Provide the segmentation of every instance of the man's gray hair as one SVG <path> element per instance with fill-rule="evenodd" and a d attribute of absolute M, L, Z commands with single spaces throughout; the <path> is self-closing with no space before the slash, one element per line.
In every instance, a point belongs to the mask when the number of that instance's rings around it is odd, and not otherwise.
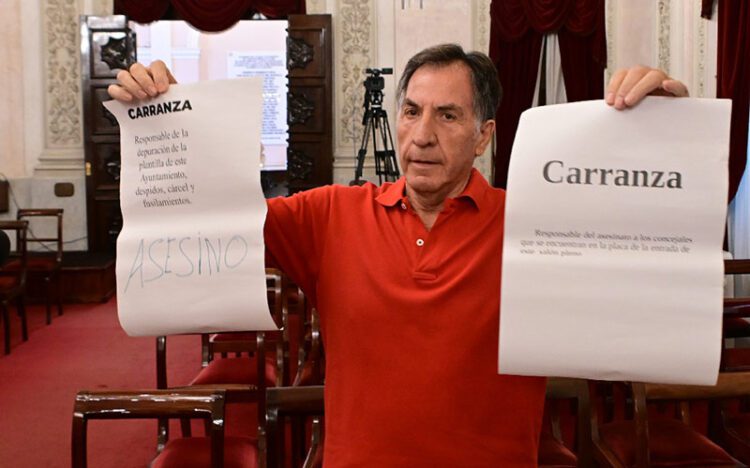
<path fill-rule="evenodd" d="M 445 66 L 458 62 L 465 64 L 470 70 L 473 92 L 473 108 L 475 117 L 479 123 L 495 118 L 495 114 L 502 97 L 502 89 L 495 66 L 489 57 L 485 54 L 477 51 L 465 52 L 461 46 L 456 44 L 442 44 L 427 48 L 413 56 L 407 63 L 398 84 L 397 95 L 399 108 L 403 102 L 407 87 L 412 76 L 417 69 L 425 65 L 438 67 Z"/>

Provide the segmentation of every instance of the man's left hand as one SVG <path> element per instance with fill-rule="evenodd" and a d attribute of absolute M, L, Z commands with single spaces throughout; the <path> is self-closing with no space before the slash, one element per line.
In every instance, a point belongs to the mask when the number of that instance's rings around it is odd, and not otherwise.
<path fill-rule="evenodd" d="M 635 66 L 628 69 L 619 69 L 613 76 L 607 88 L 605 99 L 607 104 L 619 110 L 625 109 L 635 105 L 648 95 L 657 95 L 681 97 L 687 97 L 689 93 L 684 83 L 671 78 L 662 70 L 641 66 Z"/>

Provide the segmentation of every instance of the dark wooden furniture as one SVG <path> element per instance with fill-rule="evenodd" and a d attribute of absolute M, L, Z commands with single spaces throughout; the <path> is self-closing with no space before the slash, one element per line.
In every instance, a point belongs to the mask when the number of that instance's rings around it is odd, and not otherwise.
<path fill-rule="evenodd" d="M 226 389 L 229 403 L 253 403 L 257 405 L 257 417 L 258 432 L 262 436 L 263 432 L 262 417 L 265 413 L 265 388 L 280 384 L 283 380 L 283 356 L 282 331 L 250 331 L 246 332 L 213 334 L 213 338 L 207 334 L 202 335 L 202 366 L 188 386 L 182 388 Z M 274 320 L 282 327 L 286 320 L 286 314 L 282 306 L 281 291 L 282 278 L 280 271 L 268 268 L 266 274 L 268 301 Z M 161 336 L 156 338 L 156 355 L 157 389 L 169 389 L 166 361 L 167 345 L 167 336 Z M 168 425 L 166 420 L 161 419 L 158 429 L 158 442 L 161 446 L 168 437 Z M 183 435 L 188 437 L 191 433 L 190 425 L 183 420 L 181 425 Z M 215 358 L 215 354 L 222 354 L 227 357 Z"/>
<path fill-rule="evenodd" d="M 26 237 L 27 244 L 39 244 L 42 249 L 33 249 L 27 246 L 28 256 L 28 273 L 29 281 L 40 280 L 44 283 L 46 310 L 46 323 L 51 324 L 51 309 L 53 295 L 57 305 L 58 315 L 63 315 L 63 296 L 61 275 L 63 254 L 63 209 L 18 209 L 16 219 L 29 221 L 33 228 L 42 229 L 50 233 L 40 237 L 30 235 Z M 43 220 L 49 220 L 53 221 L 53 226 L 34 224 L 34 219 Z"/>
<path fill-rule="evenodd" d="M 28 328 L 24 302 L 27 270 L 27 245 L 26 241 L 28 230 L 28 221 L 0 221 L 0 230 L 7 231 L 13 231 L 16 235 L 16 251 L 12 253 L 13 257 L 9 263 L 16 263 L 15 267 L 10 268 L 7 264 L 0 269 L 0 308 L 4 329 L 4 352 L 7 356 L 10 352 L 10 326 L 9 307 L 11 303 L 15 302 L 17 313 L 21 321 L 22 338 L 24 342 L 28 340 Z"/>
<path fill-rule="evenodd" d="M 83 125 L 85 160 L 88 248 L 90 252 L 115 252 L 117 237 L 122 227 L 122 217 L 119 204 L 120 158 L 120 144 L 119 127 L 115 118 L 101 103 L 110 99 L 107 92 L 108 86 L 116 82 L 116 75 L 122 69 L 126 69 L 136 61 L 135 35 L 128 27 L 127 17 L 123 16 L 98 17 L 88 16 L 81 19 L 81 65 L 83 109 Z"/>
<path fill-rule="evenodd" d="M 94 17 L 88 16 L 81 19 L 81 46 L 84 149 L 85 153 L 88 247 L 89 252 L 115 252 L 117 237 L 122 227 L 122 218 L 119 202 L 120 169 L 121 165 L 119 127 L 115 118 L 101 104 L 108 99 L 107 87 L 116 82 L 116 74 L 136 61 L 136 41 L 125 16 Z M 264 187 L 270 192 L 277 193 L 279 187 L 288 186 L 281 193 L 292 193 L 332 183 L 333 135 L 332 32 L 330 15 L 289 15 L 288 57 L 289 83 L 288 108 L 289 138 L 287 171 L 263 172 L 261 176 Z"/>
<path fill-rule="evenodd" d="M 690 401 L 702 401 L 741 395 L 750 392 L 750 383 L 746 375 L 722 373 L 716 386 L 699 386 L 633 383 L 628 385 L 631 391 L 633 419 L 600 422 L 596 403 L 592 403 L 591 431 L 594 457 L 601 467 L 630 467 L 677 466 L 732 467 L 744 466 L 713 441 L 693 428 L 690 421 Z M 648 402 L 656 402 L 668 409 L 673 408 L 676 415 L 650 415 Z M 602 394 L 597 390 L 598 385 L 592 384 L 590 388 L 601 401 Z"/>
<path fill-rule="evenodd" d="M 149 466 L 157 468 L 196 466 L 218 468 L 229 466 L 258 466 L 258 454 L 254 443 L 250 438 L 238 437 L 225 437 L 224 430 L 226 393 L 221 390 L 176 390 L 84 391 L 78 393 L 73 414 L 72 435 L 72 467 L 77 468 L 87 468 L 87 425 L 89 420 L 113 419 L 199 418 L 205 420 L 208 437 L 177 438 L 168 442 Z M 123 447 L 124 454 L 128 447 Z"/>
<path fill-rule="evenodd" d="M 287 47 L 287 66 L 289 73 L 288 115 L 289 133 L 289 145 L 287 155 L 287 179 L 290 194 L 315 187 L 333 183 L 333 82 L 332 21 L 330 15 L 289 15 Z"/>
<path fill-rule="evenodd" d="M 303 386 L 301 387 L 282 387 L 268 388 L 266 392 L 266 423 L 267 453 L 266 460 L 268 468 L 279 468 L 287 466 L 285 461 L 288 454 L 294 454 L 304 449 L 307 453 L 301 465 L 292 461 L 292 466 L 301 466 L 305 468 L 316 468 L 322 466 L 323 457 L 322 432 L 322 419 L 324 408 L 324 386 Z M 303 447 L 296 447 L 293 442 L 292 447 L 285 447 L 284 422 L 286 418 L 313 418 L 312 425 L 312 436 L 309 442 Z"/>
<path fill-rule="evenodd" d="M 538 457 L 538 464 L 540 468 L 547 467 L 587 467 L 592 466 L 589 420 L 590 414 L 587 381 L 578 379 L 552 377 L 547 379 L 545 410 L 545 423 L 540 438 Z M 572 408 L 575 416 L 565 421 L 576 427 L 573 450 L 565 443 L 563 435 L 563 421 L 566 415 L 570 414 Z"/>

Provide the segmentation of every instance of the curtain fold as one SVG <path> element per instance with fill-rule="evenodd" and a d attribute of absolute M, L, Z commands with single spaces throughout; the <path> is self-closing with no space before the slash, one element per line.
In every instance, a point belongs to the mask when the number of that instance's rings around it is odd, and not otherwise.
<path fill-rule="evenodd" d="M 550 33 L 558 33 L 562 66 L 568 102 L 602 98 L 604 90 L 603 73 L 606 63 L 606 41 L 604 21 L 604 0 L 493 0 L 490 7 L 491 22 L 490 43 L 490 55 L 497 68 L 504 91 L 504 97 L 496 115 L 497 131 L 495 158 L 494 185 L 498 187 L 506 187 L 508 164 L 515 134 L 521 113 L 532 105 L 537 78 L 543 35 Z"/>
<path fill-rule="evenodd" d="M 305 0 L 115 0 L 115 13 L 124 14 L 139 23 L 148 23 L 162 19 L 171 5 L 178 16 L 199 30 L 209 32 L 218 32 L 229 28 L 241 19 L 245 18 L 250 14 L 258 12 L 270 18 L 282 18 L 292 14 L 305 14 Z"/>
<path fill-rule="evenodd" d="M 499 74 L 500 81 L 503 87 L 503 98 L 496 115 L 496 149 L 494 178 L 496 186 L 505 186 L 509 158 L 521 113 L 532 106 L 541 53 L 543 35 L 529 29 L 523 37 L 513 42 L 492 41 L 490 52 Z M 498 181 L 502 181 L 502 185 L 498 185 Z"/>
<path fill-rule="evenodd" d="M 575 20 L 576 29 L 566 28 L 559 31 L 558 36 L 561 58 L 561 64 L 568 102 L 596 99 L 602 99 L 604 94 L 603 75 L 607 63 L 606 48 L 606 34 L 603 26 L 605 21 L 603 3 L 593 6 L 585 12 L 585 18 L 581 15 L 572 15 L 580 17 Z M 598 28 L 592 26 L 597 24 L 603 25 Z"/>
<path fill-rule="evenodd" d="M 171 0 L 174 9 L 181 18 L 198 29 L 208 32 L 215 32 L 224 30 L 229 28 L 241 19 L 253 6 L 253 0 Z"/>
<path fill-rule="evenodd" d="M 132 20 L 142 24 L 148 23 L 159 20 L 163 17 L 170 5 L 169 0 L 142 0 L 138 1 L 130 0 L 114 0 L 114 10 L 115 14 L 125 14 Z"/>
<path fill-rule="evenodd" d="M 748 114 L 750 106 L 750 39 L 750 5 L 744 1 L 720 1 L 718 8 L 718 48 L 717 71 L 717 98 L 731 98 L 733 102 L 731 120 L 729 162 L 729 200 L 733 198 L 736 193 L 744 171 L 747 158 L 748 144 Z"/>

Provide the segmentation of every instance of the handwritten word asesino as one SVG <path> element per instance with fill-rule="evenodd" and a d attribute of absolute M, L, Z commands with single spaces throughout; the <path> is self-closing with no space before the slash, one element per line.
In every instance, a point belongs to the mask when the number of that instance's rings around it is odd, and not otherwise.
<path fill-rule="evenodd" d="M 132 280 L 142 288 L 147 284 L 170 275 L 182 278 L 186 277 L 207 275 L 211 276 L 235 269 L 240 266 L 247 257 L 249 252 L 249 245 L 245 238 L 239 235 L 234 235 L 228 238 L 217 237 L 211 238 L 199 235 L 195 236 L 175 237 L 165 237 L 149 239 L 140 239 L 137 251 L 130 267 L 124 292 L 128 290 Z"/>

